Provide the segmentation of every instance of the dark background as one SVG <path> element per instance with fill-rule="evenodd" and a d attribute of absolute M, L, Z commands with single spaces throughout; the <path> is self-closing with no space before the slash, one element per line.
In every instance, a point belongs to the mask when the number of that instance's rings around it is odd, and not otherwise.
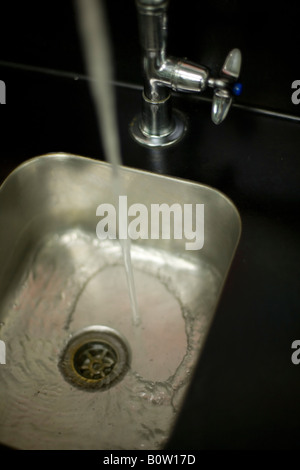
<path fill-rule="evenodd" d="M 216 0 L 212 2 L 201 2 L 194 0 L 171 0 L 169 8 L 169 31 L 168 50 L 171 55 L 188 58 L 207 66 L 215 73 L 219 71 L 228 52 L 235 47 L 240 48 L 243 54 L 243 62 L 241 80 L 244 86 L 244 91 L 239 103 L 299 116 L 299 110 L 291 101 L 291 83 L 299 77 L 297 58 L 299 54 L 299 16 L 300 8 L 298 2 L 266 2 L 255 0 L 243 5 L 236 0 Z M 79 40 L 76 27 L 74 0 L 43 2 L 23 2 L 14 0 L 3 5 L 1 11 L 2 24 L 0 33 L 1 49 L 0 60 L 69 72 L 84 73 L 85 69 L 80 50 Z M 134 0 L 105 0 L 107 15 L 113 47 L 116 80 L 133 84 L 142 84 L 140 51 L 136 10 Z"/>
<path fill-rule="evenodd" d="M 121 145 L 124 165 L 181 177 L 208 184 L 225 192 L 236 204 L 242 216 L 243 234 L 215 318 L 183 409 L 167 448 L 176 450 L 199 449 L 300 449 L 300 367 L 291 363 L 291 343 L 300 337 L 300 251 L 299 247 L 300 157 L 300 105 L 294 105 L 291 100 L 293 80 L 300 80 L 299 51 L 299 30 L 300 4 L 291 2 L 269 4 L 256 1 L 241 4 L 236 1 L 199 2 L 195 0 L 171 1 L 169 11 L 169 53 L 202 63 L 217 73 L 230 49 L 238 46 L 243 54 L 241 80 L 244 90 L 223 125 L 215 126 L 210 122 L 210 102 L 190 95 L 175 96 L 174 105 L 189 117 L 189 133 L 179 145 L 169 150 L 146 150 L 131 140 L 128 131 L 130 121 L 140 109 L 142 77 L 137 17 L 133 0 L 106 0 L 107 16 L 112 39 Z M 7 104 L 0 108 L 0 175 L 1 181 L 22 161 L 44 153 L 62 151 L 104 159 L 88 82 L 82 75 L 86 73 L 75 22 L 73 1 L 56 1 L 38 3 L 15 1 L 1 5 L 0 54 L 0 79 L 6 82 Z"/>

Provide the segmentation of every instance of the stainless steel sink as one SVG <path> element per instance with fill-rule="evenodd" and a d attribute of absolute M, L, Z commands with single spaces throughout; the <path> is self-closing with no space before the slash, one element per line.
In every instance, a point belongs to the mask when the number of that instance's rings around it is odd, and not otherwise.
<path fill-rule="evenodd" d="M 0 191 L 0 338 L 6 344 L 6 364 L 0 365 L 0 443 L 20 449 L 159 449 L 164 447 L 183 401 L 207 334 L 240 236 L 241 224 L 237 209 L 223 194 L 207 186 L 122 167 L 123 185 L 128 194 L 128 204 L 140 203 L 148 207 L 155 203 L 205 204 L 204 245 L 201 250 L 186 250 L 184 239 L 147 239 L 132 241 L 131 252 L 141 324 L 137 327 L 133 325 L 122 253 L 118 240 L 99 240 L 96 234 L 96 208 L 103 203 L 114 203 L 110 165 L 82 157 L 63 154 L 40 156 L 23 164 L 10 174 Z"/>

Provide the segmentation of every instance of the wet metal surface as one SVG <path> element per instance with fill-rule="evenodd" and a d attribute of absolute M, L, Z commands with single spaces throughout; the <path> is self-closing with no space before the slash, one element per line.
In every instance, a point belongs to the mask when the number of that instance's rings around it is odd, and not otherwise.
<path fill-rule="evenodd" d="M 172 430 L 206 337 L 239 238 L 240 220 L 235 207 L 220 193 L 205 186 L 124 168 L 123 174 L 130 201 L 146 204 L 167 202 L 205 203 L 205 243 L 202 250 L 186 251 L 184 240 L 138 240 L 132 244 L 132 258 L 138 303 L 142 320 L 138 327 L 133 327 L 121 248 L 117 240 L 99 240 L 96 236 L 96 208 L 100 203 L 114 201 L 109 165 L 82 158 L 62 154 L 40 157 L 27 163 L 13 173 L 0 190 L 0 208 L 1 226 L 0 261 L 1 301 L 0 308 L 1 334 L 7 348 L 7 364 L 0 369 L 0 443 L 22 449 L 158 449 L 164 446 Z M 115 329 L 127 342 L 131 355 L 130 366 L 123 377 L 112 387 L 90 393 L 66 380 L 59 367 L 62 354 L 78 333 L 92 325 Z M 82 358 L 76 362 L 77 369 L 86 363 Z M 113 353 L 107 355 L 111 364 Z"/>

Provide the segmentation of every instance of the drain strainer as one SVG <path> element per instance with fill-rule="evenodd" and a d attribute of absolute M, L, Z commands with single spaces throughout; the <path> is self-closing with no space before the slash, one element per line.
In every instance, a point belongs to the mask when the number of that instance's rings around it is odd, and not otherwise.
<path fill-rule="evenodd" d="M 130 352 L 126 340 L 114 329 L 102 326 L 90 326 L 76 333 L 69 341 L 62 354 L 59 364 L 59 369 L 66 380 L 73 385 L 85 390 L 106 390 L 115 384 L 125 376 L 130 364 Z"/>

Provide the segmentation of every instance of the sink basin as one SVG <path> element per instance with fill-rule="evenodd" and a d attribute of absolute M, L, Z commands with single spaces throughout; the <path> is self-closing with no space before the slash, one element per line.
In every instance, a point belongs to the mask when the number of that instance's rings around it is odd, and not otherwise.
<path fill-rule="evenodd" d="M 123 186 L 128 194 L 128 206 L 138 202 L 150 210 L 150 204 L 204 204 L 204 243 L 201 249 L 187 250 L 185 239 L 144 238 L 131 241 L 131 253 L 137 301 L 142 323 L 134 327 L 121 248 L 118 239 L 98 239 L 96 208 L 101 204 L 113 204 L 115 200 L 111 179 L 111 168 L 109 164 L 74 155 L 50 154 L 27 161 L 11 173 L 0 189 L 0 338 L 6 345 L 6 364 L 0 364 L 0 443 L 18 449 L 161 449 L 166 444 L 185 396 L 208 331 L 239 240 L 241 225 L 238 211 L 229 199 L 212 188 L 191 182 L 122 167 Z"/>

